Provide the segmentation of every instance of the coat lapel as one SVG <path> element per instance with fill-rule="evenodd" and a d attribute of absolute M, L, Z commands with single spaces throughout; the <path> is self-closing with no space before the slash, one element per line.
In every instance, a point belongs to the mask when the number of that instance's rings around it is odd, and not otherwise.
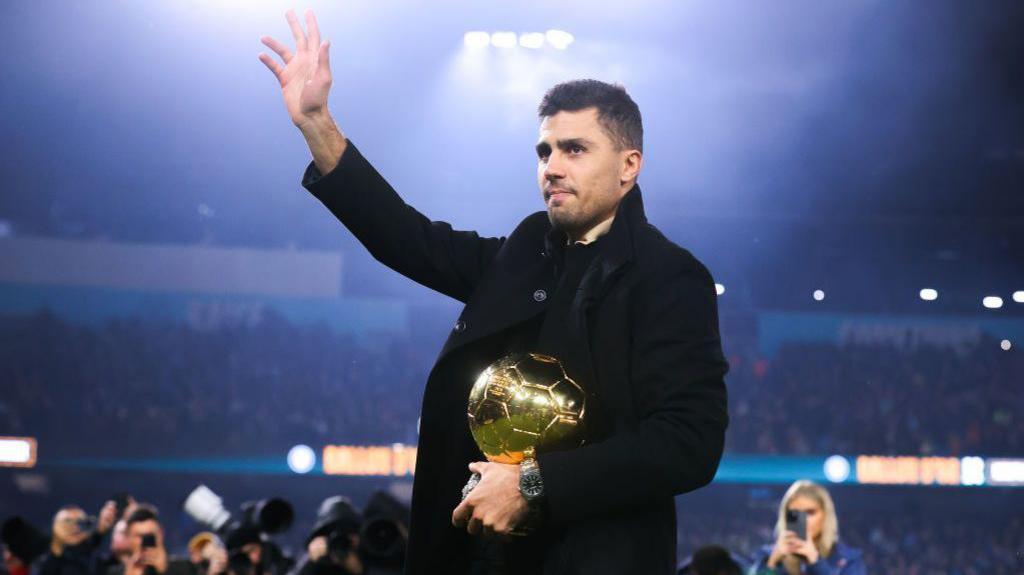
<path fill-rule="evenodd" d="M 438 364 L 457 349 L 531 318 L 546 309 L 546 298 L 540 301 L 534 296 L 541 290 L 546 296 L 554 293 L 556 276 L 554 251 L 564 249 L 559 240 L 560 234 L 553 233 L 545 214 L 539 212 L 530 217 L 535 219 L 510 237 L 469 301 L 439 355 Z M 636 184 L 621 200 L 610 230 L 601 241 L 600 251 L 584 274 L 573 300 L 570 312 L 572 347 L 585 353 L 579 360 L 589 370 L 592 364 L 589 354 L 588 315 L 607 294 L 629 266 L 633 258 L 633 234 L 636 228 L 646 224 L 640 188 Z"/>

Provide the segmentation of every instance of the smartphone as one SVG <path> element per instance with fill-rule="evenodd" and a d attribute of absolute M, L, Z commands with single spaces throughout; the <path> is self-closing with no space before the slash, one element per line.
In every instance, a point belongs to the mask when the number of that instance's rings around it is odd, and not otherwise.
<path fill-rule="evenodd" d="M 118 493 L 111 499 L 115 502 L 116 508 L 116 517 L 121 519 L 124 515 L 124 512 L 127 508 L 130 502 L 131 496 L 127 493 Z"/>
<path fill-rule="evenodd" d="M 795 532 L 800 539 L 807 540 L 806 517 L 806 512 L 797 510 L 786 510 L 785 514 L 786 524 L 786 530 Z"/>
<path fill-rule="evenodd" d="M 154 534 L 150 533 L 151 534 L 145 534 L 142 536 L 142 540 L 141 544 L 142 548 L 153 548 L 157 546 L 156 538 Z"/>

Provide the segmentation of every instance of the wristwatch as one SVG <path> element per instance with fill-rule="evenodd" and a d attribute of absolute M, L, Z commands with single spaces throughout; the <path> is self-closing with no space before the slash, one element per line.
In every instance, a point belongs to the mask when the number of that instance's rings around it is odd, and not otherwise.
<path fill-rule="evenodd" d="M 538 463 L 534 458 L 528 457 L 520 463 L 520 474 L 519 483 L 520 491 L 528 505 L 527 514 L 517 531 L 521 534 L 528 534 L 538 528 L 542 522 L 544 513 L 545 490 Z"/>
<path fill-rule="evenodd" d="M 531 507 L 539 505 L 545 494 L 543 482 L 536 459 L 530 458 L 526 458 L 520 464 L 519 488 L 523 496 Z"/>

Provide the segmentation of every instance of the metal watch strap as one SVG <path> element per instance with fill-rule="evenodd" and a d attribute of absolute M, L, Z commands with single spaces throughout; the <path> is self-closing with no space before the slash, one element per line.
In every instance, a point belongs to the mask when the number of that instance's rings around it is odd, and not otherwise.
<path fill-rule="evenodd" d="M 537 461 L 532 458 L 526 458 L 520 464 L 520 470 L 519 485 L 521 493 L 529 504 L 533 507 L 537 505 L 543 500 L 544 494 L 544 487 L 542 478 Z"/>

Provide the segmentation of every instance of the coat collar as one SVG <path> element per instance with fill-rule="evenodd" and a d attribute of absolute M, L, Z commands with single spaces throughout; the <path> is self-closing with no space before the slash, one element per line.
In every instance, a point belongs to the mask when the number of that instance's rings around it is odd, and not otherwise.
<path fill-rule="evenodd" d="M 641 191 L 637 183 L 619 201 L 610 230 L 599 241 L 602 264 L 607 274 L 635 257 L 634 240 L 635 234 L 647 223 Z M 562 231 L 552 227 L 545 236 L 545 256 L 559 258 L 566 247 L 564 243 L 565 235 Z"/>

